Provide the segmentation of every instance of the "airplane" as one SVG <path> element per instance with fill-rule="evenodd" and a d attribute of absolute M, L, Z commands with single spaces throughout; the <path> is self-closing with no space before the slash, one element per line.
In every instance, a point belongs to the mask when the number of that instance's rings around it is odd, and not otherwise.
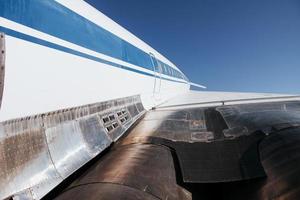
<path fill-rule="evenodd" d="M 300 195 L 300 142 L 300 96 L 282 94 L 221 92 L 207 91 L 203 85 L 191 82 L 185 74 L 173 63 L 157 51 L 83 0 L 1 0 L 0 6 L 0 199 L 14 200 L 53 199 L 61 200 L 70 199 L 249 199 L 297 199 Z M 198 87 L 201 91 L 191 90 L 191 86 Z"/>

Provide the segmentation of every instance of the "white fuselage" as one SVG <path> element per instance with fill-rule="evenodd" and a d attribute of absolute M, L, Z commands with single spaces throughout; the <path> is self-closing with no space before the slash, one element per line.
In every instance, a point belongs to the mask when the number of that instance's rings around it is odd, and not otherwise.
<path fill-rule="evenodd" d="M 0 8 L 0 32 L 5 32 L 5 76 L 3 97 L 0 114 L 0 121 L 35 115 L 52 111 L 100 102 L 107 100 L 140 94 L 145 107 L 148 108 L 164 101 L 171 97 L 189 91 L 190 83 L 176 66 L 148 45 L 95 9 L 83 1 L 79 0 L 36 1 L 30 0 L 25 7 L 26 2 L 14 1 L 10 2 L 16 10 L 18 17 L 9 9 L 9 3 L 2 2 L 2 12 Z M 153 63 L 150 54 L 164 65 Z M 150 68 L 141 64 L 149 61 L 154 65 Z M 35 10 L 34 4 L 39 4 L 38 13 L 29 12 Z M 68 27 L 58 24 L 64 20 L 68 21 Z M 118 44 L 123 57 L 118 57 L 119 52 Z M 143 60 L 139 61 L 139 55 L 144 55 Z M 111 47 L 107 46 L 109 44 L 116 45 Z M 78 31 L 73 31 L 78 26 Z M 97 38 L 102 39 L 97 42 Z M 36 18 L 37 22 L 32 21 Z"/>

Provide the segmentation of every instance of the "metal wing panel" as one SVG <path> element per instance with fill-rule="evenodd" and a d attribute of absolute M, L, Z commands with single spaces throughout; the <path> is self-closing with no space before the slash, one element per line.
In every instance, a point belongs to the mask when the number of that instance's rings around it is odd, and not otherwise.
<path fill-rule="evenodd" d="M 58 111 L 20 119 L 3 122 L 0 125 L 0 188 L 0 199 L 8 197 L 26 199 L 40 199 L 66 178 L 101 152 L 109 146 L 113 141 L 117 141 L 133 123 L 141 117 L 144 113 L 143 107 L 139 106 L 139 111 L 136 107 L 136 104 L 141 104 L 140 96 L 132 96 L 114 100 L 73 108 Z M 131 107 L 135 108 L 126 122 L 127 123 L 118 122 L 117 113 L 127 110 Z M 103 121 L 104 114 L 115 117 L 108 124 Z M 123 119 L 130 114 L 126 112 L 119 116 Z M 119 124 L 115 128 L 113 124 Z M 112 129 L 107 127 L 112 125 Z"/>

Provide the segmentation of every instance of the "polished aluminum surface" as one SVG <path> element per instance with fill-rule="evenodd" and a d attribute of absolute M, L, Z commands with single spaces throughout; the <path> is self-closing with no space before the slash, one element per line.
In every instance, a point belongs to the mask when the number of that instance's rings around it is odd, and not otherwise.
<path fill-rule="evenodd" d="M 144 117 L 101 158 L 53 196 L 56 200 L 82 199 L 180 199 L 298 199 L 300 192 L 299 169 L 300 159 L 299 155 L 300 107 L 300 101 L 258 103 L 231 105 L 224 105 L 216 107 L 196 107 L 192 108 L 172 107 L 167 110 L 154 109 L 146 113 Z"/>
<path fill-rule="evenodd" d="M 179 95 L 172 98 L 163 103 L 156 107 L 156 109 L 163 110 L 169 110 L 169 109 L 182 107 L 184 108 L 207 107 L 229 105 L 257 103 L 270 102 L 276 102 L 294 100 L 300 100 L 300 95 L 283 94 L 261 93 L 247 93 L 227 92 L 223 92 L 201 91 L 193 91 L 191 90 L 183 95 Z"/>
<path fill-rule="evenodd" d="M 117 144 L 107 154 L 75 181 L 56 198 L 58 200 L 77 200 L 88 199 L 97 200 L 95 199 L 107 200 L 111 199 L 142 200 L 148 199 L 155 200 L 159 199 L 182 200 L 192 200 L 191 193 L 186 190 L 178 184 L 174 162 L 171 150 L 163 146 L 159 145 L 143 144 L 119 145 Z"/>
<path fill-rule="evenodd" d="M 237 137 L 243 135 L 248 135 L 255 131 L 260 130 L 268 134 L 275 128 L 279 126 L 284 126 L 299 125 L 300 119 L 300 105 L 299 101 L 287 101 L 285 102 L 278 102 L 255 104 L 248 104 L 236 105 L 222 106 L 217 108 L 216 110 L 221 113 L 228 126 L 228 129 L 224 131 L 225 136 L 232 137 Z"/>
<path fill-rule="evenodd" d="M 0 126 L 0 199 L 10 197 L 13 199 L 40 199 L 66 178 L 105 149 L 114 141 L 121 137 L 130 126 L 145 112 L 140 100 L 139 95 L 125 98 L 68 109 L 58 111 L 25 118 L 2 122 Z M 110 122 L 106 124 L 103 120 L 103 116 L 110 116 Z M 114 127 L 107 130 L 107 125 Z"/>

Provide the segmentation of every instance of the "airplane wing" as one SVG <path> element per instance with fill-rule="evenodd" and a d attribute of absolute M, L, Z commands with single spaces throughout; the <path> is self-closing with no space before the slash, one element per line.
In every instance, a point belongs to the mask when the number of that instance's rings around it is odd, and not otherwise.
<path fill-rule="evenodd" d="M 205 86 L 191 82 L 177 66 L 146 43 L 82 0 L 22 0 L 1 0 L 0 5 L 0 199 L 18 199 L 25 200 L 48 199 L 165 199 L 296 199 L 300 196 L 299 155 L 300 96 L 294 95 L 190 91 L 191 86 L 205 88 Z"/>
<path fill-rule="evenodd" d="M 191 92 L 178 96 L 148 111 L 128 133 L 121 139 L 104 155 L 65 189 L 56 199 L 95 199 L 99 197 L 106 199 L 174 199 L 274 199 L 279 198 L 296 199 L 300 193 L 298 180 L 300 171 L 297 167 L 300 163 L 298 152 L 300 137 L 300 97 L 287 95 L 211 92 Z"/>

